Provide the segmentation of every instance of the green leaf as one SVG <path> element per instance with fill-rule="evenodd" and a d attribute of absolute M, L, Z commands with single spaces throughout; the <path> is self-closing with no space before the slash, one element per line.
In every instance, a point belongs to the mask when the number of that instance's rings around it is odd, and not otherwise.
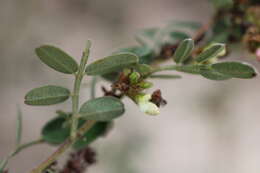
<path fill-rule="evenodd" d="M 60 49 L 49 45 L 45 45 L 38 48 L 36 48 L 36 53 L 42 62 L 43 62 L 50 67 L 57 71 L 67 74 L 72 74 L 77 72 L 78 70 L 78 65 L 76 61 L 69 55 Z"/>
<path fill-rule="evenodd" d="M 64 142 L 70 135 L 70 129 L 71 129 L 70 125 L 70 121 L 71 113 L 67 113 L 58 111 L 58 117 L 56 117 L 51 120 L 45 124 L 41 132 L 43 140 L 50 144 L 54 145 L 58 145 Z M 98 122 L 83 135 L 83 139 L 78 140 L 75 144 L 74 147 L 78 149 L 84 145 L 84 146 L 89 144 L 95 141 L 97 138 L 105 133 L 110 122 Z M 80 119 L 79 120 L 78 128 L 79 128 L 84 124 L 86 123 L 86 120 Z"/>
<path fill-rule="evenodd" d="M 191 21 L 174 21 L 170 23 L 168 27 L 173 28 L 173 27 L 176 28 L 183 28 L 181 29 L 187 28 L 193 30 L 198 30 L 201 26 L 201 24 L 197 22 Z"/>
<path fill-rule="evenodd" d="M 200 70 L 200 74 L 204 77 L 211 80 L 219 80 L 217 81 L 221 80 L 224 80 L 231 79 L 231 77 L 223 74 L 216 71 L 210 67 L 206 66 L 208 67 L 203 68 Z"/>
<path fill-rule="evenodd" d="M 183 40 L 177 48 L 175 52 L 173 57 L 175 62 L 178 64 L 179 63 L 181 63 L 185 61 L 190 55 L 194 46 L 194 41 L 191 39 L 187 39 Z"/>
<path fill-rule="evenodd" d="M 152 41 L 152 42 L 155 41 L 156 35 L 159 32 L 160 28 L 146 28 L 148 29 L 144 29 L 137 33 L 136 36 L 136 40 L 142 44 L 142 45 L 146 45 L 150 44 L 147 42 Z"/>
<path fill-rule="evenodd" d="M 181 72 L 189 73 L 194 74 L 200 74 L 201 69 L 206 67 L 204 66 L 206 65 L 185 65 L 181 66 L 178 66 L 174 67 L 173 71 L 174 70 Z"/>
<path fill-rule="evenodd" d="M 152 75 L 148 77 L 152 78 L 165 79 L 178 79 L 182 77 L 179 75 L 174 75 L 160 74 L 162 75 L 159 74 L 157 75 Z"/>
<path fill-rule="evenodd" d="M 141 31 L 139 33 L 144 36 L 151 39 L 151 40 L 154 39 L 157 33 L 160 29 L 155 27 L 153 28 L 148 28 L 144 29 Z"/>
<path fill-rule="evenodd" d="M 80 140 L 76 141 L 73 147 L 78 150 L 84 148 L 89 145 L 89 144 L 93 142 L 99 137 L 105 134 L 110 125 L 111 122 L 97 122 L 93 127 L 86 132 Z"/>
<path fill-rule="evenodd" d="M 234 2 L 233 1 L 235 0 L 210 0 L 216 8 L 229 8 L 233 6 Z"/>
<path fill-rule="evenodd" d="M 104 97 L 102 97 L 90 100 L 83 104 L 79 112 L 82 118 L 83 118 L 87 120 L 105 121 L 109 121 L 111 120 L 118 117 L 124 113 L 124 106 L 122 102 L 118 99 L 114 97 L 108 96 Z"/>
<path fill-rule="evenodd" d="M 152 61 L 154 56 L 153 55 L 153 50 L 146 46 L 138 47 L 140 46 L 132 46 L 134 47 L 124 48 L 123 48 L 116 52 L 117 53 L 132 53 L 138 56 L 139 58 L 139 63 L 142 64 L 150 64 Z"/>
<path fill-rule="evenodd" d="M 174 32 L 170 32 L 170 34 L 169 34 L 171 39 L 176 40 L 183 40 L 191 37 L 187 34 L 187 33 L 179 31 L 172 31 Z"/>
<path fill-rule="evenodd" d="M 236 78 L 243 78 L 247 79 L 248 78 L 252 78 L 256 76 L 257 74 L 254 68 L 251 66 L 247 64 L 239 62 L 222 62 L 220 63 L 212 64 L 212 69 L 213 69 L 218 72 L 223 74 L 226 75 Z"/>
<path fill-rule="evenodd" d="M 117 81 L 118 77 L 119 79 L 119 72 L 111 72 L 113 73 L 109 73 L 102 75 L 102 78 L 110 82 L 114 82 Z"/>
<path fill-rule="evenodd" d="M 89 75 L 101 75 L 113 72 L 116 72 L 125 68 L 128 67 L 132 66 L 138 63 L 138 58 L 136 55 L 129 53 L 122 53 L 120 54 L 109 56 L 94 62 L 86 67 L 86 73 Z"/>
<path fill-rule="evenodd" d="M 149 74 L 152 70 L 152 67 L 146 64 L 136 64 L 138 65 L 134 66 L 134 69 L 142 75 L 142 76 L 145 75 Z"/>
<path fill-rule="evenodd" d="M 216 43 L 214 44 L 213 44 L 200 54 L 196 57 L 196 61 L 200 63 L 204 62 L 212 58 L 214 58 L 222 55 L 225 51 L 225 46 L 224 44 Z"/>
<path fill-rule="evenodd" d="M 57 145 L 62 143 L 68 138 L 70 134 L 70 129 L 68 121 L 67 123 L 67 118 L 63 117 L 58 117 L 51 120 L 43 127 L 42 132 L 42 138 L 47 142 L 51 144 L 55 144 Z"/>
<path fill-rule="evenodd" d="M 59 86 L 47 85 L 49 86 L 45 86 L 38 88 L 36 88 L 27 93 L 25 97 L 25 104 L 32 105 L 51 105 L 63 102 L 69 98 L 70 96 L 70 91 L 67 89 Z"/>
<path fill-rule="evenodd" d="M 214 33 L 214 36 L 213 34 L 209 41 L 212 42 L 224 43 L 227 42 L 230 35 L 230 32 L 226 31 L 218 33 Z"/>
<path fill-rule="evenodd" d="M 16 146 L 19 146 L 21 143 L 22 129 L 22 114 L 21 110 L 19 106 L 17 106 L 17 114 L 16 129 Z"/>

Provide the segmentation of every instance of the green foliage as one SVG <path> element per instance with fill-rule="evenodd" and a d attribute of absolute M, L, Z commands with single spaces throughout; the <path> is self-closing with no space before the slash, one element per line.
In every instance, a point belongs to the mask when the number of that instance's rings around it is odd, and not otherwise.
<path fill-rule="evenodd" d="M 69 138 L 71 129 L 70 122 L 72 114 L 70 113 L 64 113 L 63 111 L 62 115 L 60 115 L 47 122 L 43 128 L 41 133 L 44 140 L 46 142 L 53 145 L 58 145 L 62 143 L 67 139 Z M 90 130 L 84 133 L 83 138 L 76 141 L 74 145 L 74 149 L 79 149 L 85 147 L 95 141 L 99 136 L 103 135 L 106 131 L 110 122 L 97 122 Z M 85 122 L 86 124 L 86 120 L 80 119 L 79 120 L 78 128 L 80 128 Z"/>
<path fill-rule="evenodd" d="M 146 46 L 132 46 L 134 47 L 125 48 L 118 50 L 117 53 L 132 53 L 138 56 L 139 58 L 139 63 L 142 64 L 149 64 L 151 63 L 153 59 L 153 55 L 154 53 L 152 49 Z"/>
<path fill-rule="evenodd" d="M 104 97 L 102 97 L 94 99 L 88 101 L 82 105 L 79 112 L 81 116 L 81 118 L 83 118 L 87 120 L 105 121 L 109 121 L 113 119 L 117 118 L 123 114 L 124 112 L 124 106 L 122 102 L 118 99 L 114 97 L 108 96 Z"/>
<path fill-rule="evenodd" d="M 204 67 L 200 69 L 200 74 L 204 77 L 211 80 L 224 80 L 231 79 L 231 77 L 224 74 L 218 72 L 213 69 L 209 66 L 202 66 Z"/>
<path fill-rule="evenodd" d="M 174 40 L 182 40 L 186 39 L 190 37 L 187 33 L 179 31 L 172 31 L 174 32 L 170 32 L 170 38 Z"/>
<path fill-rule="evenodd" d="M 181 72 L 189 73 L 194 74 L 200 74 L 201 68 L 205 67 L 205 65 L 201 65 L 197 64 L 195 65 L 186 65 L 173 67 L 173 71 L 174 70 Z"/>
<path fill-rule="evenodd" d="M 224 54 L 222 53 L 225 53 L 225 46 L 224 44 L 216 43 L 209 46 L 209 47 L 196 57 L 196 61 L 200 63 L 204 62 L 210 59 L 215 58 Z"/>
<path fill-rule="evenodd" d="M 143 45 L 146 46 L 150 47 L 151 46 L 151 42 L 155 42 L 153 41 L 155 40 L 157 35 L 160 31 L 160 28 L 146 28 L 148 29 L 144 29 L 137 33 L 136 36 L 136 40 Z"/>
<path fill-rule="evenodd" d="M 194 46 L 194 41 L 191 39 L 186 39 L 182 41 L 175 52 L 174 57 L 173 55 L 174 59 L 174 60 L 177 64 L 182 63 L 189 57 L 191 53 Z"/>
<path fill-rule="evenodd" d="M 257 73 L 256 73 L 255 69 L 251 66 L 247 64 L 239 62 L 220 62 L 222 63 L 217 63 L 212 65 L 212 69 L 213 69 L 218 72 L 231 77 L 236 78 L 245 78 L 243 79 L 251 78 L 255 77 Z"/>
<path fill-rule="evenodd" d="M 67 74 L 71 74 L 76 73 L 78 69 L 78 65 L 76 61 L 70 56 L 66 53 L 60 49 L 49 45 L 45 45 L 38 48 L 36 48 L 36 53 L 42 62 L 43 62 L 50 67 L 57 71 Z"/>
<path fill-rule="evenodd" d="M 60 49 L 53 46 L 45 45 L 36 49 L 36 53 L 42 62 L 57 71 L 67 74 L 74 74 L 74 87 L 72 91 L 63 87 L 50 85 L 34 89 L 28 92 L 25 97 L 25 104 L 30 105 L 51 105 L 64 102 L 71 97 L 72 103 L 72 113 L 57 111 L 57 116 L 46 123 L 42 129 L 41 136 L 44 142 L 54 145 L 58 145 L 67 142 L 76 149 L 81 149 L 89 145 L 99 137 L 105 134 L 112 120 L 120 117 L 125 111 L 124 105 L 120 99 L 126 97 L 130 98 L 145 114 L 156 115 L 160 113 L 159 107 L 167 102 L 161 96 L 161 91 L 157 90 L 151 94 L 146 90 L 154 85 L 148 80 L 152 78 L 163 79 L 180 79 L 181 75 L 163 74 L 154 74 L 158 72 L 169 70 L 199 75 L 207 79 L 219 81 L 235 78 L 240 78 L 247 79 L 256 76 L 256 71 L 252 66 L 239 62 L 218 62 L 218 57 L 223 56 L 226 52 L 224 44 L 218 43 L 213 43 L 214 40 L 228 40 L 231 32 L 237 37 L 241 37 L 240 30 L 225 30 L 232 25 L 232 21 L 229 16 L 222 21 L 214 24 L 213 31 L 214 35 L 205 42 L 212 44 L 205 45 L 197 44 L 201 38 L 190 39 L 189 31 L 197 30 L 202 26 L 194 22 L 174 22 L 163 28 L 151 28 L 140 31 L 135 38 L 141 45 L 120 49 L 115 53 L 110 56 L 101 59 L 87 65 L 91 43 L 88 41 L 79 65 L 72 57 Z M 95 76 L 90 85 L 91 91 L 91 99 L 87 101 L 80 107 L 79 104 L 79 96 L 82 80 L 86 75 Z M 95 98 L 96 77 L 100 75 L 111 83 L 109 90 L 103 87 L 104 97 Z M 14 153 L 19 152 L 20 148 L 22 129 L 22 120 L 20 108 L 18 109 L 17 122 L 16 142 L 17 148 Z M 224 6 L 228 6 L 231 0 L 212 0 L 219 7 Z M 172 57 L 176 64 L 163 66 L 159 66 L 159 63 Z M 4 170 L 9 158 L 9 156 L 0 163 L 0 173 Z M 202 51 L 199 55 L 194 56 Z"/>
<path fill-rule="evenodd" d="M 150 66 L 146 64 L 138 64 L 133 67 L 133 68 L 143 76 L 144 76 L 150 73 L 152 70 L 151 66 Z"/>
<path fill-rule="evenodd" d="M 136 55 L 128 53 L 120 53 L 122 54 L 112 55 L 96 61 L 86 67 L 86 74 L 91 75 L 101 75 L 119 71 L 127 67 L 133 66 L 134 65 L 138 63 L 138 58 Z"/>
<path fill-rule="evenodd" d="M 58 117 L 56 118 L 55 118 L 50 121 L 43 127 L 42 132 L 42 137 L 44 140 L 45 141 L 51 144 L 60 144 L 62 143 L 69 137 L 70 133 L 70 129 L 69 125 L 66 120 L 68 119 L 64 117 Z"/>
<path fill-rule="evenodd" d="M 67 89 L 59 86 L 47 85 L 49 86 L 45 86 L 38 88 L 36 88 L 27 93 L 25 97 L 25 104 L 32 105 L 51 105 L 63 102 L 67 100 L 70 96 L 70 91 Z"/>
<path fill-rule="evenodd" d="M 90 130 L 83 135 L 82 139 L 79 140 L 74 143 L 73 147 L 78 150 L 84 148 L 93 142 L 99 137 L 105 135 L 111 123 L 112 122 L 97 122 Z"/>
<path fill-rule="evenodd" d="M 198 30 L 201 26 L 201 24 L 197 22 L 193 21 L 174 21 L 170 23 L 168 27 L 172 27 L 177 28 L 184 30 L 185 29 Z"/>
<path fill-rule="evenodd" d="M 216 8 L 228 8 L 232 7 L 234 3 L 233 0 L 210 0 Z"/>

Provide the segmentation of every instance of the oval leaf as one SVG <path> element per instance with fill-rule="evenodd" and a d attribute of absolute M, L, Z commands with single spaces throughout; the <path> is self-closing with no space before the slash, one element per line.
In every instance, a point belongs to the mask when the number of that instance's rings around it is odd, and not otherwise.
<path fill-rule="evenodd" d="M 121 49 L 115 53 L 132 53 L 138 56 L 139 58 L 139 63 L 142 64 L 150 64 L 152 61 L 154 56 L 153 55 L 153 50 L 146 46 L 136 46 L 132 47 L 126 48 Z"/>
<path fill-rule="evenodd" d="M 200 63 L 208 60 L 212 58 L 214 58 L 220 56 L 225 50 L 225 45 L 220 43 L 217 43 L 212 45 L 196 57 L 196 61 Z"/>
<path fill-rule="evenodd" d="M 174 56 L 174 60 L 177 64 L 180 63 L 184 62 L 190 55 L 194 46 L 194 41 L 191 39 L 187 39 L 183 40 L 177 48 L 175 52 L 173 58 Z"/>
<path fill-rule="evenodd" d="M 251 66 L 247 64 L 239 62 L 222 62 L 220 63 L 212 64 L 212 68 L 216 71 L 225 75 L 227 75 L 236 78 L 252 78 L 256 76 L 257 74 L 254 68 Z"/>
<path fill-rule="evenodd" d="M 105 134 L 106 134 L 107 130 L 108 129 L 111 122 L 97 122 L 93 127 L 86 132 L 80 140 L 76 141 L 73 147 L 78 150 L 84 148 L 89 145 L 89 144 L 93 142 L 99 137 Z"/>
<path fill-rule="evenodd" d="M 211 80 L 218 80 L 218 81 L 220 80 L 224 80 L 231 79 L 231 77 L 218 72 L 213 69 L 209 67 L 204 67 L 206 68 L 202 68 L 200 71 L 200 74 L 204 77 Z"/>
<path fill-rule="evenodd" d="M 186 39 L 190 37 L 187 33 L 179 31 L 172 31 L 174 32 L 170 32 L 170 38 L 173 40 L 182 40 Z"/>
<path fill-rule="evenodd" d="M 159 33 L 160 29 L 161 28 L 146 28 L 148 29 L 144 29 L 139 32 L 136 34 L 136 38 L 137 42 L 139 42 L 141 44 L 149 47 L 152 41 L 153 43 L 156 39 L 157 33 Z"/>
<path fill-rule="evenodd" d="M 146 75 L 150 73 L 152 71 L 152 67 L 146 64 L 136 64 L 138 65 L 134 66 L 134 69 L 142 75 Z"/>
<path fill-rule="evenodd" d="M 66 53 L 60 49 L 52 46 L 46 45 L 38 48 L 36 48 L 36 53 L 42 62 L 43 62 L 50 67 L 56 70 L 57 71 L 67 74 L 72 74 L 78 71 L 78 65 L 76 61 L 70 56 Z"/>
<path fill-rule="evenodd" d="M 129 53 L 123 53 L 119 54 L 106 57 L 100 60 L 96 61 L 91 64 L 87 66 L 86 71 L 87 74 L 90 75 L 101 75 L 109 73 L 118 71 L 123 69 L 123 68 L 131 66 L 138 63 L 138 58 L 136 55 Z"/>
<path fill-rule="evenodd" d="M 65 117 L 58 117 L 51 120 L 43 127 L 42 132 L 42 138 L 47 142 L 51 144 L 57 144 L 57 145 L 62 143 L 68 138 L 70 134 L 70 130 L 69 123 L 68 124 Z"/>
<path fill-rule="evenodd" d="M 106 97 L 102 97 L 90 100 L 83 104 L 79 112 L 82 118 L 86 119 L 87 120 L 105 121 L 109 121 L 113 119 L 118 117 L 124 113 L 124 106 L 122 102 L 118 99 L 114 97 L 108 96 Z"/>
<path fill-rule="evenodd" d="M 25 97 L 25 104 L 32 105 L 51 105 L 63 102 L 69 98 L 70 96 L 70 91 L 67 89 L 62 87 L 49 85 L 50 86 L 39 87 L 41 88 L 36 88 L 27 93 Z"/>

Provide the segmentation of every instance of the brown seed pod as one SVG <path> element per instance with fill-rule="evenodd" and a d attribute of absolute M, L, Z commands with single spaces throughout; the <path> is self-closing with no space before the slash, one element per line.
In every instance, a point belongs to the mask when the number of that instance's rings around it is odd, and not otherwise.
<path fill-rule="evenodd" d="M 161 92 L 161 90 L 159 89 L 155 91 L 154 91 L 151 97 L 151 100 L 149 100 L 158 106 L 158 107 L 163 106 L 167 104 L 167 101 L 164 99 L 163 98 Z"/>

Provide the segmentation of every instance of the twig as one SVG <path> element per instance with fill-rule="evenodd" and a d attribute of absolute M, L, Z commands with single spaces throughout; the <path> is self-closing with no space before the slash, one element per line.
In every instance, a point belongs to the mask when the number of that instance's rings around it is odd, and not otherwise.
<path fill-rule="evenodd" d="M 74 139 L 70 138 L 69 138 L 50 156 L 36 168 L 30 172 L 33 173 L 41 173 L 50 165 L 55 161 L 56 161 L 58 157 L 62 155 L 65 151 L 73 145 L 75 141 L 83 137 L 84 133 L 86 133 L 95 123 L 95 121 L 91 120 L 89 120 L 80 128 L 76 134 L 76 137 Z"/>

